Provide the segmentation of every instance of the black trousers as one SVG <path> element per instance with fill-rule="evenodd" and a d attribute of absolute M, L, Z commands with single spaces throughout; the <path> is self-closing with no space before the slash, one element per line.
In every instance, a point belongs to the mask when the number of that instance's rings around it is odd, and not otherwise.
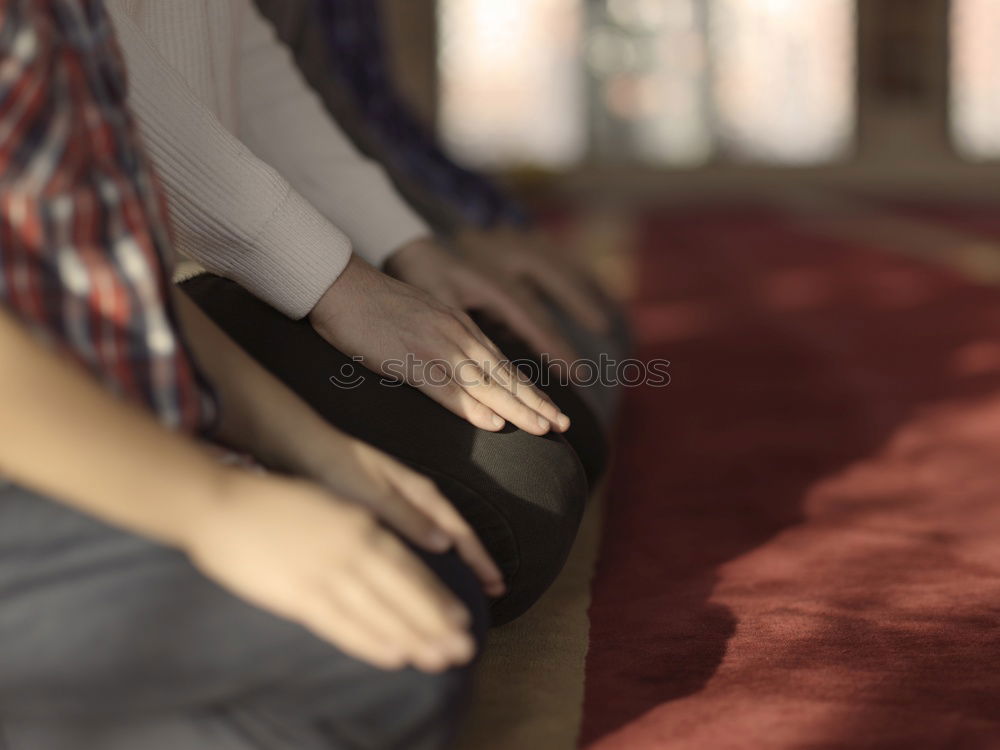
<path fill-rule="evenodd" d="M 603 472 L 606 448 L 601 426 L 582 400 L 568 386 L 554 385 L 544 388 L 574 423 L 567 435 L 534 436 L 510 426 L 494 434 L 476 428 L 409 386 L 387 383 L 323 340 L 306 321 L 292 321 L 230 281 L 206 273 L 183 283 L 182 288 L 214 321 L 255 358 L 335 426 L 391 454 L 431 478 L 471 524 L 503 572 L 509 592 L 490 606 L 493 624 L 508 622 L 523 613 L 542 595 L 560 571 L 577 533 L 590 484 Z M 533 358 L 525 346 L 502 328 L 482 319 L 476 321 L 512 360 Z M 330 380 L 356 380 L 356 387 L 343 388 Z"/>

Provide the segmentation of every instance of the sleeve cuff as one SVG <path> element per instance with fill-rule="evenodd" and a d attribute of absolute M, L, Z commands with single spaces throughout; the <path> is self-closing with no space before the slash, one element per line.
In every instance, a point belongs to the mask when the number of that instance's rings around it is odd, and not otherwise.
<path fill-rule="evenodd" d="M 239 269 L 233 269 L 231 276 L 258 297 L 293 319 L 304 319 L 344 270 L 352 254 L 351 242 L 343 233 L 326 220 L 303 198 L 292 190 L 253 242 L 258 252 L 244 257 Z"/>

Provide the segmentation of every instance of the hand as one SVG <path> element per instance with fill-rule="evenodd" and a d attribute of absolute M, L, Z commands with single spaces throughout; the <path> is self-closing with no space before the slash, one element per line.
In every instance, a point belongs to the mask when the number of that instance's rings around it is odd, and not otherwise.
<path fill-rule="evenodd" d="M 411 470 L 384 453 L 361 441 L 342 435 L 326 456 L 316 462 L 316 469 L 309 469 L 309 476 L 339 495 L 358 503 L 416 545 L 432 552 L 442 553 L 453 547 L 480 579 L 487 594 L 496 598 L 505 592 L 502 574 L 474 532 L 452 505 L 441 495 L 433 481 Z"/>
<path fill-rule="evenodd" d="M 506 420 L 531 434 L 542 435 L 553 429 L 562 432 L 569 428 L 569 419 L 516 369 L 465 313 L 441 303 L 423 291 L 383 274 L 355 256 L 310 314 L 310 322 L 319 334 L 345 354 L 360 356 L 367 368 L 404 381 L 479 428 L 495 432 L 503 428 Z M 415 358 L 415 371 L 401 366 Z"/>
<path fill-rule="evenodd" d="M 489 232 L 475 231 L 463 232 L 459 237 L 459 249 L 478 263 L 491 270 L 496 277 L 505 279 L 509 285 L 523 289 L 523 294 L 536 298 L 541 291 L 585 329 L 597 334 L 605 334 L 610 330 L 611 321 L 606 311 L 606 302 L 583 273 L 570 264 L 553 260 L 548 241 L 541 233 L 531 233 L 510 229 L 503 229 Z"/>
<path fill-rule="evenodd" d="M 385 454 L 334 428 L 240 349 L 184 295 L 178 293 L 177 304 L 189 340 L 195 345 L 199 360 L 226 397 L 218 432 L 230 445 L 239 445 L 266 464 L 291 474 L 314 479 L 340 496 L 362 504 L 414 543 L 434 552 L 443 552 L 452 546 L 480 577 L 488 594 L 499 596 L 504 590 L 501 574 L 467 524 L 430 481 L 402 466 Z"/>
<path fill-rule="evenodd" d="M 507 275 L 490 274 L 484 273 L 465 260 L 448 253 L 434 242 L 424 241 L 412 243 L 394 254 L 386 265 L 386 272 L 402 281 L 424 290 L 439 301 L 451 307 L 467 311 L 482 310 L 508 326 L 531 346 L 536 352 L 549 354 L 555 362 L 571 363 L 578 358 L 571 345 L 559 331 L 550 313 L 532 291 L 516 281 L 512 284 Z"/>
<path fill-rule="evenodd" d="M 305 482 L 232 470 L 223 498 L 191 528 L 181 545 L 195 565 L 208 577 L 248 601 L 279 616 L 298 623 L 354 657 L 384 669 L 400 669 L 408 665 L 433 673 L 471 661 L 475 647 L 468 632 L 469 614 L 460 603 L 397 538 L 377 524 L 369 513 Z"/>

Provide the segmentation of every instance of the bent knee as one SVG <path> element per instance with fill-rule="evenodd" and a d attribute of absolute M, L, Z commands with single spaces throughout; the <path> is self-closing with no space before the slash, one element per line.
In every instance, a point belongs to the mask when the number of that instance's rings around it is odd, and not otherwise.
<path fill-rule="evenodd" d="M 490 481 L 484 490 L 489 494 L 503 498 L 502 502 L 510 517 L 525 517 L 540 520 L 548 527 L 575 526 L 579 521 L 589 490 L 584 470 L 576 453 L 566 440 L 557 435 L 535 436 L 522 431 L 508 428 L 504 433 L 480 433 L 472 447 L 471 460 L 484 470 Z"/>
<path fill-rule="evenodd" d="M 275 706 L 315 707 L 308 717 L 331 747 L 360 748 L 378 747 L 393 750 L 436 750 L 449 747 L 466 712 L 475 661 L 454 667 L 442 673 L 432 674 L 409 668 L 396 671 L 384 671 L 345 656 L 342 652 L 325 644 L 317 644 L 309 634 L 303 634 L 303 639 L 312 643 L 303 647 L 303 655 L 309 655 L 310 663 L 291 682 L 283 696 L 270 707 L 265 699 L 264 706 L 273 710 Z M 467 608 L 470 614 L 470 629 L 476 641 L 477 654 L 482 650 L 489 619 L 485 597 L 475 576 L 453 551 L 439 556 L 417 551 L 418 556 Z"/>
<path fill-rule="evenodd" d="M 487 471 L 473 493 L 465 492 L 465 497 L 456 503 L 466 516 L 504 573 L 507 593 L 491 605 L 492 624 L 503 624 L 521 615 L 541 597 L 562 569 L 576 537 L 588 496 L 588 484 L 584 470 L 573 449 L 560 437 L 539 437 L 517 431 L 485 436 L 474 445 L 473 460 Z"/>

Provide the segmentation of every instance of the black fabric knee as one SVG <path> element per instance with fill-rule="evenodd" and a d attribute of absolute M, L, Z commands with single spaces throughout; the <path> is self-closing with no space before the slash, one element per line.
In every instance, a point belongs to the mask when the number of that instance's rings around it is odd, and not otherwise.
<path fill-rule="evenodd" d="M 522 614 L 547 588 L 562 567 L 577 532 L 588 493 L 588 481 L 577 453 L 562 435 L 534 436 L 509 426 L 497 434 L 477 429 L 410 386 L 387 383 L 324 341 L 307 322 L 290 320 L 230 281 L 206 273 L 182 284 L 197 304 L 253 356 L 335 426 L 374 445 L 433 478 L 472 525 L 504 573 L 509 592 L 491 605 L 493 624 L 504 623 Z"/>
<path fill-rule="evenodd" d="M 539 356 L 507 327 L 481 314 L 473 314 L 473 318 L 483 331 L 511 361 L 527 366 L 522 368 L 542 389 L 571 420 L 571 426 L 564 436 L 577 454 L 585 470 L 589 486 L 594 488 L 607 467 L 608 446 L 604 429 L 599 419 L 578 392 L 568 384 L 560 383 L 557 374 L 549 372 L 548 377 L 540 377 L 542 365 Z"/>
<path fill-rule="evenodd" d="M 508 593 L 490 603 L 491 624 L 499 625 L 512 621 L 528 610 L 549 587 L 564 565 L 577 533 L 586 499 L 585 484 L 579 464 L 572 450 L 556 441 L 537 442 L 537 438 L 517 430 L 500 445 L 488 438 L 475 448 L 473 461 L 484 470 L 473 485 L 466 484 L 451 474 L 425 465 L 410 464 L 431 478 L 474 528 L 503 572 Z"/>

